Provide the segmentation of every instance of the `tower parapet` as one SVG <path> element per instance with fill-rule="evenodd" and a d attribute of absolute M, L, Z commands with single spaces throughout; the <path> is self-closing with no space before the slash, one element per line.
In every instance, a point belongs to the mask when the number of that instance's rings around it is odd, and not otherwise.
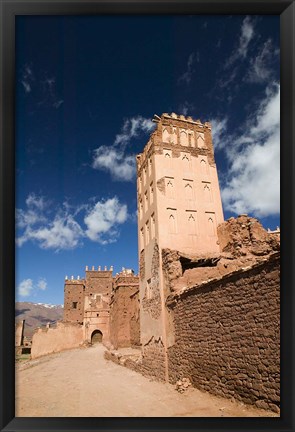
<path fill-rule="evenodd" d="M 138 175 L 140 175 L 148 159 L 153 153 L 162 154 L 164 149 L 170 149 L 173 153 L 173 157 L 179 157 L 179 152 L 184 150 L 196 156 L 199 155 L 203 155 L 208 157 L 208 161 L 211 165 L 215 166 L 213 146 L 211 132 L 211 126 L 210 122 L 203 123 L 199 120 L 193 120 L 191 116 L 186 117 L 182 115 L 163 113 L 160 117 L 155 114 L 153 120 L 157 125 L 155 130 L 151 135 L 149 140 L 142 153 L 137 156 L 137 167 Z"/>

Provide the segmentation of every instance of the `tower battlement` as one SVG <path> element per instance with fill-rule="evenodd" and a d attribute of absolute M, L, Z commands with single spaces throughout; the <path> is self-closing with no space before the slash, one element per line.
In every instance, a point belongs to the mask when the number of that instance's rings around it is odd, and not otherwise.
<path fill-rule="evenodd" d="M 195 156 L 203 155 L 208 157 L 208 161 L 211 165 L 215 165 L 211 131 L 211 124 L 208 122 L 203 123 L 199 120 L 194 120 L 191 116 L 178 115 L 174 113 L 170 114 L 165 113 L 160 116 L 154 115 L 153 121 L 156 123 L 156 129 L 151 135 L 149 140 L 144 149 L 136 158 L 138 175 L 141 175 L 142 171 L 147 167 L 149 159 L 153 153 L 158 154 L 162 154 L 165 149 L 171 150 L 174 157 L 179 157 L 180 152 L 184 150 Z"/>

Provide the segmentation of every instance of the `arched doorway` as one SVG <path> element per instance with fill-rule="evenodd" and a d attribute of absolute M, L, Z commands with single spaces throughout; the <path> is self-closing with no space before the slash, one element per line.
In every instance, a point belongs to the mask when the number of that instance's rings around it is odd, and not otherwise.
<path fill-rule="evenodd" d="M 103 334 L 102 333 L 100 330 L 95 330 L 92 332 L 91 339 L 91 343 L 94 344 L 101 343 L 102 341 Z"/>

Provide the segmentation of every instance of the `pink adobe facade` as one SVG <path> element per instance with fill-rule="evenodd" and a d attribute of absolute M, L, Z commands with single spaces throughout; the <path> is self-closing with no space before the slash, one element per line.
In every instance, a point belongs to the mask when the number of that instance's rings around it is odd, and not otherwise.
<path fill-rule="evenodd" d="M 156 238 L 160 247 L 167 247 L 188 253 L 205 252 L 219 252 L 217 241 L 217 225 L 224 221 L 216 166 L 214 158 L 210 123 L 203 124 L 199 121 L 194 121 L 189 117 L 163 114 L 160 120 L 154 119 L 157 123 L 157 128 L 150 138 L 142 153 L 137 156 L 137 172 L 138 202 L 139 252 L 147 247 L 151 239 Z"/>
<path fill-rule="evenodd" d="M 161 117 L 155 115 L 153 120 L 157 125 L 142 153 L 137 156 L 138 227 L 140 272 L 140 313 L 141 339 L 143 358 L 149 358 L 151 352 L 154 359 L 158 354 L 159 362 L 166 362 L 165 372 L 167 376 L 167 350 L 174 341 L 165 301 L 169 291 L 165 285 L 162 266 L 162 250 L 166 248 L 177 250 L 183 253 L 207 254 L 220 252 L 217 234 L 217 226 L 224 221 L 217 171 L 214 156 L 210 123 L 204 123 L 182 115 L 164 113 Z"/>

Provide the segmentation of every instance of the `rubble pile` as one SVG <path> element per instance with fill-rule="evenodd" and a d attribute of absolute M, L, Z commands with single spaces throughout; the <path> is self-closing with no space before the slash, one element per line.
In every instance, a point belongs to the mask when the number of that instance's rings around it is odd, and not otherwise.
<path fill-rule="evenodd" d="M 260 256 L 267 255 L 276 251 L 279 251 L 280 247 L 280 242 L 279 238 L 268 233 L 263 227 L 257 219 L 248 216 L 244 214 L 239 216 L 236 218 L 231 218 L 218 226 L 218 238 L 221 251 L 229 253 L 235 258 L 237 258 L 249 255 Z"/>
<path fill-rule="evenodd" d="M 188 388 L 192 385 L 189 379 L 187 378 L 183 378 L 177 381 L 175 386 L 176 390 L 180 393 L 183 393 L 188 390 Z"/>
<path fill-rule="evenodd" d="M 219 254 L 209 254 L 205 255 L 191 254 L 185 254 L 178 251 L 167 249 L 162 250 L 163 267 L 165 279 L 171 293 L 180 291 L 184 288 L 189 288 L 234 272 L 254 265 L 272 254 L 279 252 L 280 248 L 280 236 L 267 231 L 263 227 L 258 220 L 247 215 L 243 214 L 235 218 L 231 218 L 219 225 L 217 229 L 218 239 L 220 250 Z"/>

